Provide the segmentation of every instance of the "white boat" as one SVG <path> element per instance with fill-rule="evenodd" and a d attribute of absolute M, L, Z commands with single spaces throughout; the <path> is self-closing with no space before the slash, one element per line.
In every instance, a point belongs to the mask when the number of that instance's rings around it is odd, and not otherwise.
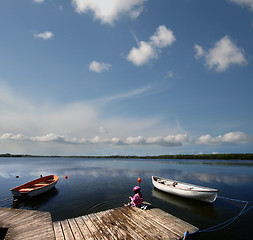
<path fill-rule="evenodd" d="M 155 176 L 152 176 L 152 182 L 155 188 L 168 193 L 183 197 L 189 198 L 206 202 L 211 203 L 215 201 L 217 197 L 218 193 L 218 190 L 216 189 L 200 186 L 187 183 L 173 180 L 159 177 Z"/>
<path fill-rule="evenodd" d="M 49 176 L 42 177 L 26 183 L 19 186 L 11 189 L 12 194 L 14 198 L 25 197 L 33 197 L 44 193 L 55 187 L 55 186 L 59 179 L 59 177 L 55 175 L 47 175 Z"/>

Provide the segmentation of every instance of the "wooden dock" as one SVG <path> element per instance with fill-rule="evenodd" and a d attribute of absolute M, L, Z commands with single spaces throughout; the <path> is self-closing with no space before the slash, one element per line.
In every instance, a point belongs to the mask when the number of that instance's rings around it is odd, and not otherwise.
<path fill-rule="evenodd" d="M 10 240 L 30 240 L 39 239 L 44 240 L 55 239 L 52 223 L 51 214 L 47 212 L 43 212 L 28 210 L 23 210 L 7 208 L 0 208 L 0 229 L 4 230 L 6 233 L 5 237 L 1 239 Z"/>
<path fill-rule="evenodd" d="M 129 239 L 144 240 L 142 239 L 151 240 L 163 239 L 170 240 L 177 240 L 181 239 L 186 231 L 193 232 L 197 231 L 198 229 L 192 225 L 157 208 L 152 208 L 145 211 L 135 207 L 121 207 L 114 209 L 104 211 L 62 221 L 54 222 L 53 224 L 56 240 L 72 240 L 87 239 L 91 240 L 100 239 Z"/>
<path fill-rule="evenodd" d="M 0 208 L 0 239 L 11 240 L 81 240 L 79 239 L 92 240 L 122 239 L 151 240 L 164 239 L 177 240 L 181 239 L 186 231 L 193 232 L 198 230 L 196 227 L 157 208 L 151 208 L 147 210 L 141 210 L 140 208 L 132 207 L 121 207 L 91 214 L 61 221 L 53 222 L 52 221 L 50 213 L 46 212 L 5 208 Z"/>

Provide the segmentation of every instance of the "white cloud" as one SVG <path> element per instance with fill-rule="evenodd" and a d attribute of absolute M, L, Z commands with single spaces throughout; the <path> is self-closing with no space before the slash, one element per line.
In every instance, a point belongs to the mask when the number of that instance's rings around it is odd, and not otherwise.
<path fill-rule="evenodd" d="M 223 141 L 226 142 L 243 143 L 245 143 L 252 142 L 253 138 L 249 136 L 242 132 L 238 131 L 234 132 L 232 132 L 226 133 L 223 137 Z"/>
<path fill-rule="evenodd" d="M 202 136 L 195 140 L 191 141 L 189 136 L 186 134 L 180 134 L 170 135 L 163 137 L 162 136 L 148 137 L 146 138 L 142 136 L 135 137 L 131 136 L 121 140 L 120 138 L 116 137 L 109 139 L 105 139 L 98 136 L 89 139 L 87 138 L 81 138 L 60 136 L 56 134 L 51 133 L 43 136 L 33 136 L 31 137 L 20 134 L 16 134 L 6 133 L 0 136 L 0 140 L 5 140 L 29 142 L 42 142 L 46 143 L 54 142 L 60 144 L 76 144 L 80 145 L 99 144 L 120 145 L 143 146 L 150 146 L 171 147 L 175 147 L 182 146 L 186 144 L 191 144 L 191 143 L 203 145 L 221 145 L 225 143 L 230 143 L 245 144 L 253 142 L 253 138 L 240 131 L 235 132 L 230 132 L 225 134 L 214 137 L 208 134 Z"/>
<path fill-rule="evenodd" d="M 149 137 L 146 141 L 147 145 L 148 144 L 163 146 L 181 146 L 185 143 L 188 143 L 189 141 L 189 136 L 185 134 L 177 134 L 175 135 L 169 135 L 165 137 L 160 137 L 162 136 L 156 137 Z"/>
<path fill-rule="evenodd" d="M 34 0 L 35 3 L 43 3 L 45 1 L 43 0 Z"/>
<path fill-rule="evenodd" d="M 203 144 L 208 145 L 217 144 L 221 144 L 222 142 L 222 136 L 213 137 L 209 134 L 205 135 L 204 135 L 198 138 L 196 141 L 197 144 Z"/>
<path fill-rule="evenodd" d="M 175 42 L 176 39 L 172 31 L 171 30 L 166 28 L 166 26 L 162 25 L 158 27 L 157 30 L 154 35 L 150 37 L 150 42 L 154 47 L 163 48 L 164 48 L 171 45 Z"/>
<path fill-rule="evenodd" d="M 46 32 L 38 33 L 39 34 L 36 33 L 33 35 L 35 39 L 39 39 L 40 38 L 46 40 L 51 38 L 55 35 L 53 33 L 49 31 L 44 31 Z"/>
<path fill-rule="evenodd" d="M 252 12 L 253 10 L 253 0 L 229 0 L 229 1 L 237 4 L 243 7 L 248 7 Z"/>
<path fill-rule="evenodd" d="M 58 136 L 55 134 L 52 133 L 48 134 L 44 136 L 40 136 L 27 138 L 28 139 L 31 141 L 45 142 L 49 142 L 66 143 L 71 143 L 71 141 L 69 141 L 63 136 Z"/>
<path fill-rule="evenodd" d="M 157 29 L 155 33 L 150 37 L 148 42 L 142 41 L 138 42 L 139 47 L 137 48 L 133 47 L 130 51 L 127 57 L 127 60 L 131 62 L 137 66 L 139 66 L 143 65 L 147 63 L 152 59 L 154 59 L 158 58 L 159 53 L 160 49 L 170 46 L 176 41 L 176 39 L 172 31 L 171 30 L 166 28 L 166 26 L 162 25 L 157 28 Z M 132 33 L 136 41 L 138 40 L 136 36 Z"/>
<path fill-rule="evenodd" d="M 195 58 L 196 57 L 204 57 L 205 62 L 207 65 L 209 69 L 213 69 L 218 72 L 221 72 L 226 70 L 232 65 L 242 65 L 240 66 L 247 64 L 247 61 L 244 55 L 244 51 L 243 49 L 236 46 L 232 41 L 229 36 L 225 36 L 217 42 L 216 43 L 214 47 L 205 52 L 204 51 L 202 47 L 196 44 L 194 45 L 196 52 Z"/>
<path fill-rule="evenodd" d="M 101 62 L 101 63 L 96 61 L 92 61 L 89 66 L 89 70 L 92 71 L 99 73 L 110 69 L 113 66 L 110 64 Z"/>
<path fill-rule="evenodd" d="M 157 136 L 159 137 L 150 137 L 146 138 L 142 136 L 134 137 L 128 137 L 124 140 L 120 140 L 117 136 L 110 139 L 103 139 L 98 136 L 94 136 L 96 137 L 90 139 L 84 138 L 68 138 L 64 136 L 60 136 L 56 134 L 51 133 L 43 136 L 34 136 L 30 137 L 20 134 L 16 134 L 6 133 L 0 136 L 0 140 L 24 141 L 35 142 L 49 142 L 47 143 L 53 142 L 61 144 L 103 144 L 120 145 L 118 144 L 125 145 L 147 145 L 168 146 L 172 147 L 177 146 L 181 146 L 185 143 L 189 142 L 189 136 L 181 134 L 173 135 L 169 135 L 165 137 Z"/>
<path fill-rule="evenodd" d="M 113 24 L 118 18 L 123 16 L 124 15 L 130 16 L 130 17 L 135 19 L 136 18 L 140 15 L 143 10 L 143 5 L 146 0 L 127 0 L 129 1 L 123 0 L 102 0 L 104 1 L 98 0 L 72 0 L 72 3 L 78 13 L 85 13 L 90 11 L 94 12 L 95 16 L 95 18 L 100 20 L 102 23 L 107 24 Z"/>
<path fill-rule="evenodd" d="M 5 133 L 1 136 L 0 137 L 1 140 L 7 140 L 5 139 L 9 140 L 24 141 L 28 140 L 29 138 L 21 134 L 20 134 Z"/>
<path fill-rule="evenodd" d="M 194 47 L 196 54 L 195 53 L 195 58 L 199 58 L 204 56 L 205 54 L 204 49 L 200 46 L 196 44 L 195 43 Z"/>
<path fill-rule="evenodd" d="M 128 60 L 138 66 L 140 66 L 147 63 L 150 59 L 153 59 L 157 58 L 157 53 L 153 47 L 150 44 L 143 41 L 141 41 L 140 44 L 139 48 L 132 48 L 127 57 Z"/>
<path fill-rule="evenodd" d="M 253 138 L 250 136 L 249 136 L 242 132 L 238 131 L 234 132 L 230 132 L 223 135 L 224 136 L 220 135 L 216 137 L 212 137 L 212 136 L 208 134 L 200 137 L 195 141 L 195 143 L 200 144 L 210 145 L 214 145 L 226 143 L 249 143 L 253 142 Z"/>
<path fill-rule="evenodd" d="M 142 144 L 141 145 L 145 144 L 146 140 L 144 137 L 140 136 L 136 137 L 129 137 L 124 141 L 126 144 L 133 145 L 138 145 Z"/>

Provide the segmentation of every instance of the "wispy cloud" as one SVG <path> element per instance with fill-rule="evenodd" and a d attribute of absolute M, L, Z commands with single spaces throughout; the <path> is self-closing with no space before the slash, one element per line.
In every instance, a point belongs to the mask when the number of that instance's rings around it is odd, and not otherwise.
<path fill-rule="evenodd" d="M 77 137 L 82 137 L 85 132 L 85 137 L 91 137 L 97 134 L 107 134 L 112 137 L 115 133 L 119 133 L 118 137 L 132 132 L 141 131 L 152 126 L 158 121 L 158 117 L 143 118 L 143 119 L 134 117 L 129 115 L 127 119 L 122 117 L 113 115 L 105 117 L 106 113 L 102 113 L 101 109 L 104 109 L 105 104 L 112 104 L 116 101 L 121 101 L 132 98 L 139 97 L 152 93 L 152 87 L 147 86 L 118 94 L 112 95 L 89 101 L 83 101 L 63 104 L 36 102 L 31 101 L 16 93 L 3 84 L 0 84 L 0 109 L 1 113 L 0 120 L 0 134 L 11 133 L 17 133 L 13 135 L 6 135 L 2 136 L 10 139 L 23 136 L 45 136 L 49 133 L 52 133 L 58 136 Z"/>
<path fill-rule="evenodd" d="M 100 73 L 104 71 L 109 70 L 112 66 L 111 64 L 107 63 L 100 62 L 94 61 L 92 61 L 89 65 L 89 70 L 92 71 L 99 73 Z"/>
<path fill-rule="evenodd" d="M 141 13 L 143 10 L 143 5 L 146 0 L 127 0 L 129 1 L 121 0 L 102 0 L 104 1 L 96 0 L 72 0 L 72 3 L 76 11 L 81 14 L 81 13 L 85 13 L 90 11 L 94 12 L 95 18 L 95 19 L 99 19 L 103 24 L 108 24 L 113 25 L 116 20 L 124 15 L 126 15 L 133 19 L 137 18 Z"/>
<path fill-rule="evenodd" d="M 153 88 L 149 85 L 146 86 L 141 88 L 130 90 L 132 91 L 125 92 L 118 94 L 112 95 L 107 97 L 103 97 L 93 100 L 92 103 L 101 104 L 106 104 L 113 101 L 122 100 L 131 98 L 141 96 L 144 94 L 147 94 Z"/>
<path fill-rule="evenodd" d="M 224 36 L 223 38 L 216 42 L 215 46 L 207 51 L 204 51 L 203 47 L 200 46 L 196 44 L 194 46 L 196 52 L 195 54 L 195 58 L 204 58 L 204 60 L 209 69 L 213 69 L 218 72 L 222 72 L 227 70 L 230 66 L 234 65 L 238 65 L 242 66 L 247 64 L 247 61 L 244 53 L 244 49 L 237 47 L 235 43 L 233 42 L 229 36 Z"/>
<path fill-rule="evenodd" d="M 101 104 L 106 104 L 151 94 L 154 90 L 152 86 L 148 86 L 119 94 L 98 99 L 91 102 L 77 102 L 60 105 L 39 103 L 39 108 L 34 102 L 26 100 L 25 98 L 13 92 L 6 86 L 2 84 L 0 88 L 0 109 L 1 113 L 0 120 L 0 139 L 2 151 L 17 152 L 15 151 L 30 152 L 42 151 L 44 152 L 60 152 L 69 151 L 66 149 L 76 150 L 82 152 L 84 146 L 91 147 L 110 145 L 112 147 L 122 146 L 135 148 L 152 146 L 165 147 L 175 147 L 193 145 L 212 145 L 235 144 L 245 144 L 253 142 L 253 138 L 245 133 L 239 131 L 229 132 L 223 135 L 213 137 L 209 134 L 201 136 L 195 139 L 183 131 L 180 126 L 167 127 L 161 126 L 161 120 L 159 117 L 139 118 L 129 116 L 128 118 L 120 117 L 115 115 L 107 117 L 101 113 Z M 157 135 L 157 130 L 165 135 Z M 173 131 L 173 135 L 168 133 Z M 167 129 L 167 135 L 164 129 Z"/>
<path fill-rule="evenodd" d="M 240 5 L 240 6 L 249 8 L 252 12 L 253 10 L 253 0 L 229 0 L 230 2 Z"/>
<path fill-rule="evenodd" d="M 36 39 L 44 39 L 45 40 L 50 39 L 55 35 L 53 33 L 49 31 L 45 31 L 45 32 L 40 33 L 36 33 L 32 36 Z"/>
<path fill-rule="evenodd" d="M 206 54 L 203 48 L 204 47 L 202 47 L 197 44 L 194 45 L 195 53 L 195 58 L 197 59 L 202 57 Z"/>
<path fill-rule="evenodd" d="M 138 44 L 138 48 L 134 47 L 131 49 L 127 57 L 127 60 L 131 62 L 137 66 L 140 66 L 145 64 L 149 62 L 150 60 L 158 58 L 160 49 L 170 46 L 176 41 L 176 39 L 172 31 L 171 30 L 166 28 L 166 26 L 162 25 L 157 28 L 157 29 L 155 33 L 150 37 L 148 42 L 142 41 L 141 40 Z M 138 41 L 137 37 L 132 33 L 136 41 Z"/>

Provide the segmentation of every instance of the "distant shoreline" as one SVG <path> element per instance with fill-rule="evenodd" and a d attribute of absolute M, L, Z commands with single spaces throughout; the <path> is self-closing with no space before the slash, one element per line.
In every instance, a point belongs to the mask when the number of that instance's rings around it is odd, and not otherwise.
<path fill-rule="evenodd" d="M 168 155 L 146 156 L 136 156 L 132 155 L 126 156 L 119 155 L 103 156 L 66 156 L 50 155 L 52 156 L 44 155 L 39 155 L 19 154 L 14 154 L 7 153 L 3 154 L 0 154 L 0 157 L 13 157 L 13 158 L 17 157 L 21 158 L 24 157 L 39 158 L 37 157 L 56 158 L 112 158 L 133 159 L 176 159 L 174 160 L 183 159 L 188 159 L 215 160 L 253 160 L 253 153 L 240 153 L 236 154 L 232 153 L 222 154 L 200 154 L 196 155 L 192 154 L 188 154 Z"/>

